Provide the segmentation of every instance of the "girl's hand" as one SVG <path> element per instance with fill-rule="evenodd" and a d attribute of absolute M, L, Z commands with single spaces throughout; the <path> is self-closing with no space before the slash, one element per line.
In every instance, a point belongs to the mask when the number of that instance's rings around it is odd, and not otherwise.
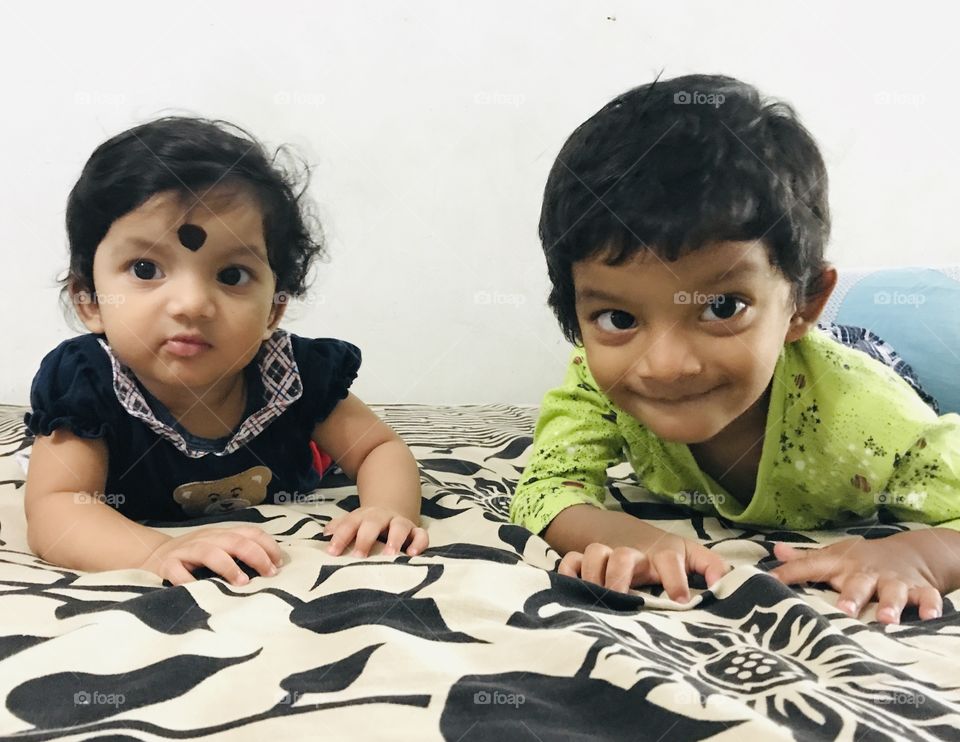
<path fill-rule="evenodd" d="M 787 584 L 810 582 L 827 582 L 840 593 L 836 608 L 853 617 L 858 617 L 863 607 L 876 595 L 878 599 L 877 620 L 886 624 L 898 624 L 905 605 L 918 605 L 921 620 L 937 618 L 942 614 L 942 593 L 956 589 L 960 563 L 960 532 L 937 528 L 904 532 L 880 539 L 866 540 L 861 537 L 847 539 L 819 549 L 801 550 L 784 543 L 775 544 L 774 555 L 785 563 L 771 571 L 771 575 Z"/>
<path fill-rule="evenodd" d="M 375 506 L 361 506 L 347 515 L 331 520 L 324 529 L 324 535 L 333 535 L 327 552 L 335 556 L 340 555 L 349 544 L 355 541 L 353 556 L 366 557 L 375 543 L 382 534 L 386 533 L 386 545 L 383 551 L 383 555 L 397 555 L 407 543 L 406 553 L 411 556 L 421 553 L 428 545 L 428 536 L 426 530 L 416 525 L 413 521 L 387 508 Z"/>
<path fill-rule="evenodd" d="M 274 539 L 259 528 L 251 526 L 241 526 L 232 528 L 204 528 L 168 540 L 155 549 L 141 566 L 175 585 L 196 581 L 191 571 L 200 567 L 206 567 L 236 586 L 246 585 L 250 580 L 233 559 L 238 559 L 257 571 L 261 576 L 275 576 L 282 561 L 282 556 L 278 545 Z"/>
<path fill-rule="evenodd" d="M 649 584 L 662 584 L 669 597 L 678 602 L 690 601 L 687 573 L 694 572 L 704 575 L 710 588 L 730 569 L 725 560 L 699 543 L 663 532 L 662 536 L 644 550 L 627 546 L 611 547 L 601 543 L 590 544 L 583 553 L 571 551 L 563 557 L 558 568 L 560 574 L 583 579 L 611 590 L 626 592 L 632 587 Z"/>

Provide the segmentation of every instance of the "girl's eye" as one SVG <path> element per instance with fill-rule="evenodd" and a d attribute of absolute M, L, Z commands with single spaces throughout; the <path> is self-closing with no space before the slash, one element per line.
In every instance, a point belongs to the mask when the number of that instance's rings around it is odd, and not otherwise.
<path fill-rule="evenodd" d="M 607 310 L 597 315 L 595 321 L 602 331 L 612 333 L 622 332 L 632 329 L 636 327 L 636 320 L 634 316 L 627 312 L 619 310 Z"/>
<path fill-rule="evenodd" d="M 243 286 L 251 280 L 251 273 L 245 268 L 237 266 L 232 266 L 221 271 L 218 275 L 218 280 L 223 283 L 230 286 Z"/>
<path fill-rule="evenodd" d="M 706 306 L 701 315 L 701 318 L 708 321 L 718 321 L 729 320 L 740 314 L 747 306 L 746 302 L 732 295 L 727 294 L 716 296 L 706 303 Z"/>
<path fill-rule="evenodd" d="M 154 262 L 146 260 L 137 260 L 132 265 L 130 269 L 137 278 L 143 280 L 152 280 L 156 278 L 162 277 L 162 273 Z"/>

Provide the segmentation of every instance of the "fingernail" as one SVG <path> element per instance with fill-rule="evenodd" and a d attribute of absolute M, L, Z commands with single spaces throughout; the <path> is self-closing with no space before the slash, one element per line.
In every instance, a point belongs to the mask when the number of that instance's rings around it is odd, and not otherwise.
<path fill-rule="evenodd" d="M 268 575 L 272 577 L 273 576 L 275 576 L 278 572 L 278 571 L 276 567 L 277 566 L 271 565 L 268 571 Z"/>
<path fill-rule="evenodd" d="M 856 604 L 849 600 L 844 600 L 837 603 L 837 608 L 848 615 L 852 615 L 856 610 Z"/>
<path fill-rule="evenodd" d="M 934 619 L 942 617 L 941 616 L 941 612 L 938 610 L 934 610 L 930 612 L 929 617 L 930 619 Z"/>
<path fill-rule="evenodd" d="M 249 578 L 246 574 L 242 574 L 236 579 L 236 584 L 243 585 L 247 584 L 249 582 Z"/>

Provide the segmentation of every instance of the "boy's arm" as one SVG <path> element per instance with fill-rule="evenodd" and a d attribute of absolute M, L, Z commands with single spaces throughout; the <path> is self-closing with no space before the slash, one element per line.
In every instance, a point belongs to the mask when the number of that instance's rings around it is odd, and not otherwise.
<path fill-rule="evenodd" d="M 583 351 L 579 349 L 574 355 L 563 384 L 545 395 L 535 431 L 533 450 L 511 501 L 510 516 L 513 522 L 524 526 L 535 533 L 542 534 L 560 513 L 573 506 L 587 504 L 601 512 L 606 496 L 607 469 L 624 460 L 624 440 L 616 424 L 616 414 L 609 401 L 600 391 L 588 369 Z"/>
<path fill-rule="evenodd" d="M 960 531 L 960 414 L 946 414 L 924 426 L 918 433 L 911 446 L 896 456 L 893 473 L 885 489 L 877 493 L 876 498 L 879 508 L 890 512 L 898 521 L 926 523 Z"/>

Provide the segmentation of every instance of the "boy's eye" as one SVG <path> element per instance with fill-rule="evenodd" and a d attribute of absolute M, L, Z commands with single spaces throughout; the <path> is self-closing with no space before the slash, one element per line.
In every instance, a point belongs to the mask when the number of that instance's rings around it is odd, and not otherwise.
<path fill-rule="evenodd" d="M 716 296 L 706 303 L 706 305 L 700 317 L 708 321 L 725 320 L 729 320 L 741 313 L 747 306 L 746 302 L 732 295 L 727 294 Z"/>
<path fill-rule="evenodd" d="M 161 277 L 163 274 L 153 261 L 145 260 L 137 260 L 131 265 L 130 269 L 137 278 L 143 280 L 150 280 Z"/>
<path fill-rule="evenodd" d="M 612 333 L 621 332 L 632 329 L 636 326 L 636 320 L 634 316 L 627 312 L 619 310 L 608 310 L 600 313 L 595 317 L 595 321 L 602 331 Z"/>
<path fill-rule="evenodd" d="M 230 286 L 239 286 L 244 285 L 251 280 L 251 273 L 245 268 L 237 266 L 232 266 L 221 271 L 218 275 L 218 279 L 220 282 Z"/>

